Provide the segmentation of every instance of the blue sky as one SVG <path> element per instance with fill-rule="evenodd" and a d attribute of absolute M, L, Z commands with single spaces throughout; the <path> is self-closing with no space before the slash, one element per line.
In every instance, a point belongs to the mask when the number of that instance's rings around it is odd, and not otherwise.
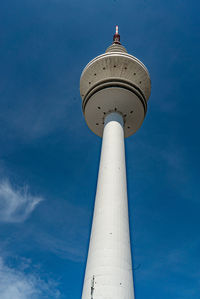
<path fill-rule="evenodd" d="M 111 43 L 115 25 L 119 25 L 122 43 L 130 53 L 140 59 L 149 69 L 152 82 L 152 92 L 149 102 L 147 115 L 142 127 L 135 135 L 126 140 L 127 168 L 131 232 L 136 299 L 170 298 L 175 299 L 199 299 L 200 287 L 200 229 L 199 168 L 200 161 L 199 120 L 199 55 L 200 51 L 199 14 L 200 5 L 198 1 L 118 0 L 85 1 L 67 0 L 1 0 L 0 9 L 0 145 L 0 299 L 80 298 L 93 208 L 101 142 L 87 127 L 82 114 L 79 90 L 79 82 L 81 71 L 90 60 L 103 52 Z"/>

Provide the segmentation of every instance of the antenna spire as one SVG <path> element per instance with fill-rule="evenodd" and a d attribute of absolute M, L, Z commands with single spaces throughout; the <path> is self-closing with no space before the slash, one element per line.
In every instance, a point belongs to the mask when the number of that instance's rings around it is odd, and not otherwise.
<path fill-rule="evenodd" d="M 116 31 L 113 37 L 113 43 L 116 44 L 120 44 L 120 36 L 118 32 L 118 24 L 116 27 Z"/>

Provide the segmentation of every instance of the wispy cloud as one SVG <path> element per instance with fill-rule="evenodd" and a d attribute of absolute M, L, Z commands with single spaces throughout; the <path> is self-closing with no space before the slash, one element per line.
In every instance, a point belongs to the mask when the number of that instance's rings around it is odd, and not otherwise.
<path fill-rule="evenodd" d="M 36 273 L 32 274 L 26 273 L 20 270 L 7 266 L 5 262 L 1 256 L 0 259 L 0 299 L 9 299 L 13 298 L 18 299 L 28 299 L 51 298 L 60 298 L 60 292 L 56 288 L 55 282 L 51 281 L 46 282 L 40 278 L 40 276 Z"/>
<path fill-rule="evenodd" d="M 34 226 L 34 230 L 33 235 L 35 244 L 37 244 L 44 250 L 49 251 L 63 259 L 71 260 L 77 262 L 81 262 L 85 259 L 87 247 L 87 243 L 89 234 L 89 225 L 90 214 L 86 208 L 73 204 L 65 200 L 60 199 L 52 202 L 48 206 L 46 201 L 43 206 L 44 211 L 40 210 L 39 213 L 42 213 L 43 217 L 38 217 L 43 221 L 42 219 L 45 219 L 45 223 L 40 223 L 39 226 Z M 52 217 L 48 217 L 49 214 Z"/>
<path fill-rule="evenodd" d="M 199 244 L 198 240 L 195 240 L 189 244 L 175 248 L 168 249 L 163 247 L 160 251 L 156 251 L 149 254 L 135 256 L 135 260 L 140 261 L 142 265 L 134 273 L 137 280 L 141 283 L 152 282 L 153 286 L 155 281 L 159 281 L 160 286 L 162 286 L 163 293 L 167 291 L 170 295 L 171 294 L 170 298 L 186 299 L 189 298 L 199 298 L 200 276 L 200 272 L 198 267 L 196 263 L 197 258 L 195 252 L 198 252 Z M 184 285 L 183 281 L 188 281 Z"/>
<path fill-rule="evenodd" d="M 14 188 L 7 179 L 4 181 L 0 182 L 0 221 L 3 222 L 11 223 L 22 222 L 26 220 L 31 213 L 36 207 L 43 199 L 42 197 L 33 196 L 29 193 L 28 188 L 27 186 L 26 186 L 22 188 Z"/>
<path fill-rule="evenodd" d="M 66 259 L 77 262 L 83 262 L 86 255 L 86 243 L 84 239 L 79 237 L 81 239 L 69 237 L 67 233 L 66 232 L 66 236 L 67 240 L 62 240 L 61 238 L 57 238 L 49 234 L 45 233 L 39 233 L 38 232 L 36 241 L 44 248 L 46 248 L 46 250 L 50 251 L 56 255 L 63 259 Z"/>

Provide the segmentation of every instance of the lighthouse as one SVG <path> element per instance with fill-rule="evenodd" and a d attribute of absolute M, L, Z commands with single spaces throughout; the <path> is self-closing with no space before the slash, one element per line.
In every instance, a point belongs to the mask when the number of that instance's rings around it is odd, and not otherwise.
<path fill-rule="evenodd" d="M 135 57 L 127 53 L 126 49 L 121 44 L 117 25 L 112 45 L 108 47 L 105 53 L 96 57 L 88 63 L 82 73 L 80 81 L 80 92 L 82 99 L 82 110 L 87 124 L 91 131 L 102 138 L 102 145 L 95 202 L 87 261 L 83 286 L 82 299 L 134 299 L 134 291 L 129 224 L 126 169 L 124 139 L 134 134 L 141 127 L 147 111 L 147 102 L 150 96 L 151 86 L 150 77 L 147 69 L 142 62 Z"/>

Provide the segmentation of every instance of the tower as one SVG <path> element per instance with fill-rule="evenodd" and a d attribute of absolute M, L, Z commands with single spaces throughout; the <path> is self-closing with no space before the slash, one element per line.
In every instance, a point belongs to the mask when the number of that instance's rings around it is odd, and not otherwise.
<path fill-rule="evenodd" d="M 147 104 L 150 94 L 151 86 L 149 74 L 146 68 L 138 59 L 127 53 L 126 49 L 120 44 L 120 36 L 118 32 L 118 26 L 116 26 L 116 32 L 113 38 L 113 44 L 109 47 L 104 54 L 98 56 L 88 63 L 82 73 L 80 81 L 80 91 L 82 99 L 82 106 L 83 112 L 87 125 L 94 133 L 102 138 L 102 146 L 98 179 L 94 211 L 86 269 L 82 295 L 82 299 L 134 299 L 134 295 L 131 254 L 129 230 L 128 203 L 127 197 L 126 172 L 124 142 L 124 137 L 128 137 L 135 133 L 140 127 L 144 119 L 147 109 Z"/>

